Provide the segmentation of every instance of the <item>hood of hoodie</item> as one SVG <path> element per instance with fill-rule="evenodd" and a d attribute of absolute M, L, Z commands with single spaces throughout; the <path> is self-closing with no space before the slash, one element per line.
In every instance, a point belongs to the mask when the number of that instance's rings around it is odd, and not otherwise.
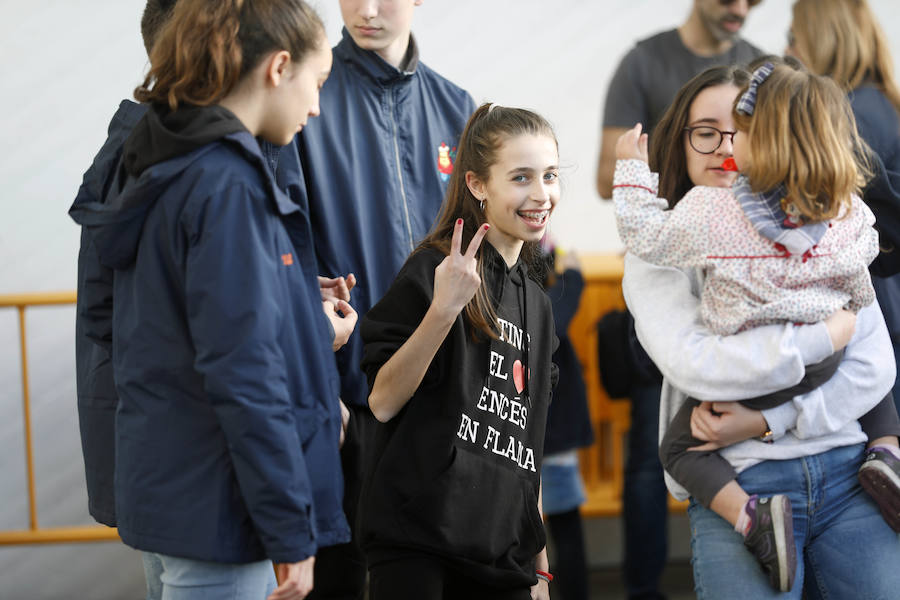
<path fill-rule="evenodd" d="M 143 117 L 135 123 L 123 145 L 118 167 L 110 170 L 109 180 L 99 194 L 80 194 L 69 213 L 74 220 L 88 230 L 94 242 L 101 263 L 110 268 L 124 269 L 134 261 L 144 222 L 149 211 L 163 192 L 200 154 L 199 150 L 218 140 L 229 140 L 266 166 L 254 139 L 235 115 L 221 106 L 198 107 L 190 106 L 172 112 L 165 106 L 155 105 L 144 111 Z"/>

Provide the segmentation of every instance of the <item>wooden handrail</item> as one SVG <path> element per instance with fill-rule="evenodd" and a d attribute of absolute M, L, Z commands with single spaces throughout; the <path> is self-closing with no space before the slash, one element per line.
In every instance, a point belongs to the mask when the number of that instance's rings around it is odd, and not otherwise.
<path fill-rule="evenodd" d="M 76 291 L 55 291 L 53 292 L 44 292 L 13 294 L 0 294 L 0 307 L 21 307 L 45 305 L 55 305 L 74 304 L 76 301 Z"/>

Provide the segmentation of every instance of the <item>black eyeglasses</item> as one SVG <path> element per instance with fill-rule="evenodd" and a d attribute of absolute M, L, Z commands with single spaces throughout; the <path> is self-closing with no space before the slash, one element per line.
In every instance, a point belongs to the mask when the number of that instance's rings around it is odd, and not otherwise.
<path fill-rule="evenodd" d="M 712 154 L 720 147 L 726 135 L 730 137 L 730 142 L 734 144 L 734 136 L 738 131 L 723 131 L 711 126 L 703 126 L 685 127 L 684 130 L 688 133 L 690 146 L 699 153 L 704 154 Z"/>

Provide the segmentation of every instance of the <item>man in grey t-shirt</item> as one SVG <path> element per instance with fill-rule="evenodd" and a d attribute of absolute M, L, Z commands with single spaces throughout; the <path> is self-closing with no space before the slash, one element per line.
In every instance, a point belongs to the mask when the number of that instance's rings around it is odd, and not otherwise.
<path fill-rule="evenodd" d="M 730 64 L 745 64 L 764 53 L 738 36 L 748 12 L 760 0 L 695 0 L 692 11 L 686 22 L 676 29 L 663 32 L 641 41 L 624 56 L 609 85 L 604 113 L 600 155 L 597 173 L 597 191 L 602 198 L 610 198 L 615 161 L 614 148 L 619 136 L 639 121 L 650 134 L 676 93 L 689 79 L 709 67 Z"/>

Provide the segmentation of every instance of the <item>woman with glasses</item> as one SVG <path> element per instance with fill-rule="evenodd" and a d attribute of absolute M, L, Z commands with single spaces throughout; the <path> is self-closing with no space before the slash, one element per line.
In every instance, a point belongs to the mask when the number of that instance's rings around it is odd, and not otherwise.
<path fill-rule="evenodd" d="M 862 435 L 856 418 L 883 397 L 893 378 L 893 360 L 883 350 L 888 338 L 876 304 L 861 309 L 857 317 L 841 310 L 822 323 L 800 326 L 790 323 L 753 327 L 732 335 L 717 335 L 701 324 L 699 295 L 706 273 L 700 268 L 678 269 L 653 265 L 630 254 L 626 257 L 624 289 L 640 340 L 665 376 L 660 419 L 663 434 L 688 395 L 705 401 L 691 411 L 688 425 L 696 438 L 707 441 L 702 450 L 717 450 L 738 473 L 739 486 L 758 498 L 782 494 L 790 500 L 792 511 L 770 510 L 771 501 L 753 503 L 738 526 L 743 529 L 748 521 L 790 521 L 791 528 L 777 536 L 771 526 L 761 540 L 746 538 L 711 509 L 694 500 L 690 507 L 694 575 L 698 598 L 890 597 L 900 583 L 900 574 L 891 566 L 900 556 L 900 545 L 858 483 L 855 473 L 862 460 Z M 747 83 L 747 72 L 719 67 L 702 73 L 682 88 L 654 134 L 649 167 L 659 169 L 659 196 L 677 200 L 694 186 L 730 187 L 737 174 L 721 167 L 733 153 L 734 123 L 732 111 L 740 86 Z M 733 401 L 772 394 L 800 383 L 810 365 L 821 361 L 846 344 L 837 372 L 822 385 L 794 396 L 790 402 L 760 412 Z M 781 575 L 794 559 L 798 585 L 789 586 Z M 667 474 L 667 482 L 675 497 L 684 498 L 689 494 Z M 758 560 L 778 569 L 776 582 L 759 568 Z M 756 558 L 744 547 L 759 543 L 761 550 Z M 852 559 L 837 549 L 852 546 Z"/>

